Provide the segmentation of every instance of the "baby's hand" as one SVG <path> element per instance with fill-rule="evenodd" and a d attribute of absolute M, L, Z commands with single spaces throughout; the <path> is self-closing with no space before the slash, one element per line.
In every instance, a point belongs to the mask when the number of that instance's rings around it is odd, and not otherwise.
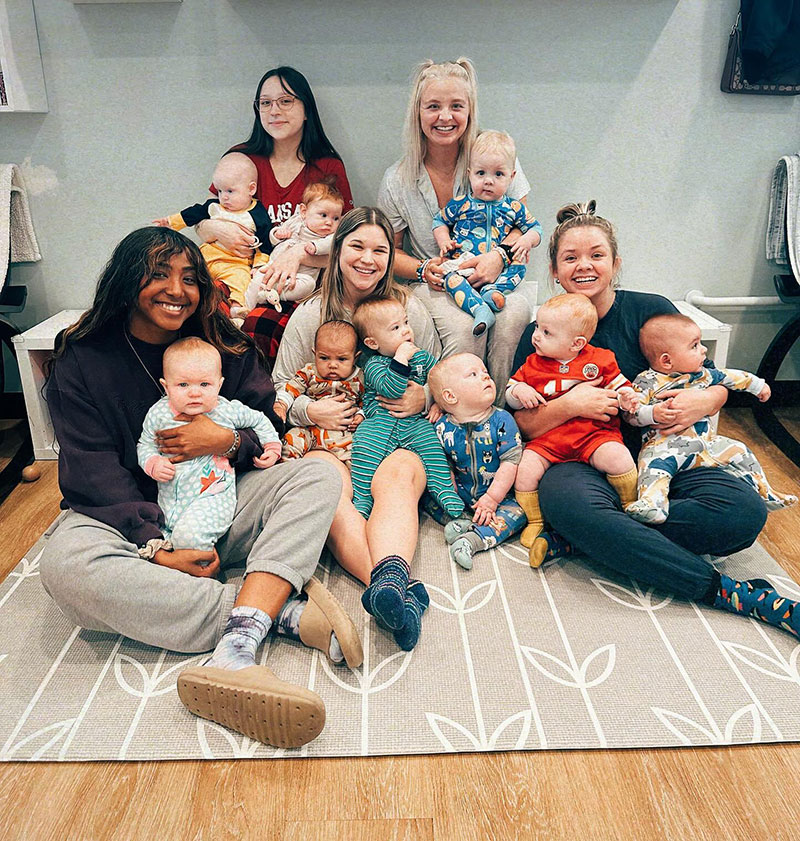
<path fill-rule="evenodd" d="M 771 389 L 769 385 L 765 383 L 763 387 L 759 393 L 758 392 L 757 399 L 761 402 L 765 402 L 770 399 L 771 395 Z"/>
<path fill-rule="evenodd" d="M 537 231 L 529 231 L 514 242 L 511 246 L 512 255 L 514 260 L 518 262 L 527 263 L 530 250 L 538 245 L 541 240 L 541 238 Z"/>
<path fill-rule="evenodd" d="M 176 471 L 175 466 L 166 456 L 156 455 L 150 457 L 147 461 L 145 467 L 145 471 L 154 479 L 159 482 L 164 482 L 169 481 L 174 478 Z"/>
<path fill-rule="evenodd" d="M 291 235 L 291 231 L 288 227 L 284 226 L 280 226 L 273 230 L 272 233 L 275 239 L 282 240 L 288 239 Z"/>
<path fill-rule="evenodd" d="M 547 401 L 541 394 L 528 384 L 524 383 L 518 383 L 512 390 L 512 395 L 522 403 L 523 408 L 532 409 L 539 405 L 544 405 Z"/>
<path fill-rule="evenodd" d="M 442 409 L 434 402 L 428 412 L 426 416 L 428 420 L 432 423 L 437 423 L 440 418 L 442 417 L 443 413 Z"/>
<path fill-rule="evenodd" d="M 288 411 L 287 406 L 283 402 L 276 400 L 273 407 L 274 412 L 281 420 L 285 422 L 287 417 Z"/>
<path fill-rule="evenodd" d="M 316 245 L 312 242 L 305 243 L 305 250 L 307 254 L 312 255 L 316 255 L 317 251 Z"/>
<path fill-rule="evenodd" d="M 618 391 L 618 397 L 620 408 L 624 411 L 633 414 L 637 412 L 641 404 L 640 398 L 635 392 L 628 389 Z"/>
<path fill-rule="evenodd" d="M 412 341 L 404 341 L 397 349 L 394 355 L 395 359 L 403 364 L 407 364 L 411 358 L 419 349 Z"/>
<path fill-rule="evenodd" d="M 261 456 L 255 457 L 253 459 L 254 466 L 258 468 L 265 469 L 275 464 L 280 459 L 280 454 L 274 449 L 265 449 Z"/>
<path fill-rule="evenodd" d="M 490 497 L 488 493 L 484 493 L 477 501 L 474 506 L 473 524 L 484 526 L 488 525 L 494 521 L 498 502 Z"/>
<path fill-rule="evenodd" d="M 365 418 L 363 414 L 359 413 L 354 415 L 347 428 L 352 433 Z"/>
<path fill-rule="evenodd" d="M 166 217 L 163 217 L 152 220 L 151 224 L 158 226 L 165 227 L 169 227 L 169 219 Z"/>
<path fill-rule="evenodd" d="M 439 257 L 447 257 L 450 253 L 458 250 L 458 243 L 453 239 L 449 239 L 440 246 L 440 250 Z"/>
<path fill-rule="evenodd" d="M 653 411 L 653 419 L 657 424 L 670 425 L 674 423 L 678 416 L 678 409 L 672 408 L 673 398 L 669 398 L 656 404 Z"/>

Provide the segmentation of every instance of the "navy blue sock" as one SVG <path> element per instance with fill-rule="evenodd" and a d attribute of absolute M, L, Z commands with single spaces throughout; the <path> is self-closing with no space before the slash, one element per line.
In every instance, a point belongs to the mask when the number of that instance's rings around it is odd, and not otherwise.
<path fill-rule="evenodd" d="M 405 596 L 408 585 L 410 569 L 408 564 L 402 557 L 394 555 L 383 559 L 372 569 L 369 587 L 363 593 L 361 599 L 364 609 L 385 627 L 392 630 L 398 630 L 404 626 Z"/>
<path fill-rule="evenodd" d="M 404 623 L 403 627 L 394 631 L 393 635 L 396 642 L 402 650 L 409 651 L 415 647 L 419 640 L 422 625 L 421 620 L 422 615 L 429 605 L 430 599 L 423 582 L 417 580 L 411 580 L 406 591 L 404 603 Z"/>

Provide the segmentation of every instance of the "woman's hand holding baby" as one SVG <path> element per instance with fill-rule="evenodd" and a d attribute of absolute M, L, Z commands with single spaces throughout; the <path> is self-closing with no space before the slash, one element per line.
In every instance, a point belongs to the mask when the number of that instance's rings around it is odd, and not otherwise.
<path fill-rule="evenodd" d="M 161 454 L 167 456 L 173 464 L 183 462 L 202 455 L 218 455 L 226 452 L 231 447 L 231 430 L 217 424 L 205 415 L 181 415 L 176 416 L 176 420 L 187 421 L 180 426 L 156 431 L 156 444 Z"/>
<path fill-rule="evenodd" d="M 661 396 L 666 399 L 672 398 L 671 404 L 677 413 L 672 423 L 659 424 L 658 428 L 662 434 L 667 435 L 676 434 L 690 427 L 696 422 L 706 416 L 716 414 L 727 399 L 727 390 L 722 386 L 712 386 L 706 389 L 682 389 L 666 391 Z"/>
<path fill-rule="evenodd" d="M 311 422 L 315 425 L 325 429 L 344 431 L 349 428 L 354 419 L 357 408 L 343 393 L 335 396 L 322 398 L 309 404 L 306 411 Z"/>
<path fill-rule="evenodd" d="M 379 404 L 395 418 L 406 418 L 420 413 L 426 407 L 426 399 L 424 387 L 413 381 L 409 381 L 403 396 L 399 398 L 387 398 L 378 394 L 377 399 Z"/>
<path fill-rule="evenodd" d="M 502 257 L 497 250 L 492 250 L 487 253 L 473 257 L 465 261 L 461 264 L 460 269 L 474 268 L 475 270 L 469 277 L 469 283 L 473 288 L 478 289 L 489 283 L 493 283 L 501 273 L 504 267 L 504 262 Z"/>
<path fill-rule="evenodd" d="M 298 270 L 303 260 L 307 255 L 304 243 L 299 243 L 288 248 L 283 252 L 264 266 L 260 267 L 262 286 L 267 289 L 275 289 L 279 295 L 288 284 L 290 289 L 294 287 Z"/>
<path fill-rule="evenodd" d="M 241 258 L 252 258 L 256 244 L 256 238 L 253 232 L 240 224 L 229 220 L 215 219 L 200 221 L 196 227 L 199 236 L 206 242 L 217 242 L 222 249 Z"/>
<path fill-rule="evenodd" d="M 220 560 L 216 550 L 206 551 L 187 549 L 177 549 L 170 552 L 160 548 L 153 557 L 153 563 L 162 566 L 177 570 L 196 577 L 213 578 L 218 574 L 220 566 Z"/>

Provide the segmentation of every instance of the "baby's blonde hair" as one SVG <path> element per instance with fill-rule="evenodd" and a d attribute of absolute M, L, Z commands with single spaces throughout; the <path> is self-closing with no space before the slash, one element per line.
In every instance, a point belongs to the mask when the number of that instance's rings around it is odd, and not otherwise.
<path fill-rule="evenodd" d="M 248 156 L 239 152 L 230 152 L 223 156 L 218 162 L 215 168 L 213 178 L 216 178 L 217 174 L 223 172 L 229 173 L 249 182 L 253 182 L 258 183 L 258 174 L 256 166 Z"/>
<path fill-rule="evenodd" d="M 654 316 L 647 320 L 640 329 L 639 336 L 640 349 L 650 365 L 654 366 L 662 353 L 667 352 L 674 346 L 676 327 L 696 328 L 696 323 L 688 316 L 678 313 L 667 313 Z"/>
<path fill-rule="evenodd" d="M 597 311 L 587 296 L 579 293 L 564 293 L 548 300 L 539 308 L 538 312 L 552 312 L 562 314 L 569 319 L 576 330 L 576 334 L 584 337 L 588 343 L 596 331 L 598 320 Z"/>
<path fill-rule="evenodd" d="M 475 355 L 465 352 L 450 356 L 437 362 L 428 375 L 428 382 L 432 394 L 436 402 L 441 406 L 443 403 L 443 390 L 448 386 L 448 382 L 452 377 L 452 373 L 455 363 L 462 361 L 466 357 Z"/>
<path fill-rule="evenodd" d="M 405 307 L 397 298 L 386 295 L 372 295 L 361 301 L 354 310 L 352 317 L 352 323 L 362 341 L 371 335 L 370 331 L 373 329 L 379 318 L 387 312 L 390 307 L 398 307 L 405 312 Z"/>
<path fill-rule="evenodd" d="M 193 336 L 177 340 L 168 346 L 164 352 L 162 359 L 162 368 L 165 374 L 170 366 L 176 365 L 183 361 L 195 361 L 201 356 L 216 364 L 218 372 L 221 373 L 221 357 L 219 351 L 208 342 L 198 337 Z"/>
<path fill-rule="evenodd" d="M 513 171 L 516 160 L 516 149 L 514 140 L 507 132 L 487 130 L 481 132 L 474 141 L 470 155 L 470 169 L 473 161 L 478 155 L 489 153 L 495 153 L 502 156 Z"/>

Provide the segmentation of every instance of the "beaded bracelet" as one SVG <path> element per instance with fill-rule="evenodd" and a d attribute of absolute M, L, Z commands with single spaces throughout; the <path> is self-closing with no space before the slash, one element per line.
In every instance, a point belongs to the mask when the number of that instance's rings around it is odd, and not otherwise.
<path fill-rule="evenodd" d="M 503 268 L 507 268 L 511 263 L 510 246 L 501 244 L 496 246 L 493 250 L 500 254 L 503 261 Z"/>
<path fill-rule="evenodd" d="M 425 272 L 429 263 L 430 263 L 430 258 L 420 261 L 420 263 L 416 270 L 417 279 L 419 283 L 425 283 Z"/>
<path fill-rule="evenodd" d="M 234 454 L 238 449 L 240 445 L 241 441 L 241 437 L 239 431 L 236 429 L 233 430 L 234 435 L 234 439 L 232 445 L 223 453 L 221 455 L 222 458 L 228 458 Z"/>

